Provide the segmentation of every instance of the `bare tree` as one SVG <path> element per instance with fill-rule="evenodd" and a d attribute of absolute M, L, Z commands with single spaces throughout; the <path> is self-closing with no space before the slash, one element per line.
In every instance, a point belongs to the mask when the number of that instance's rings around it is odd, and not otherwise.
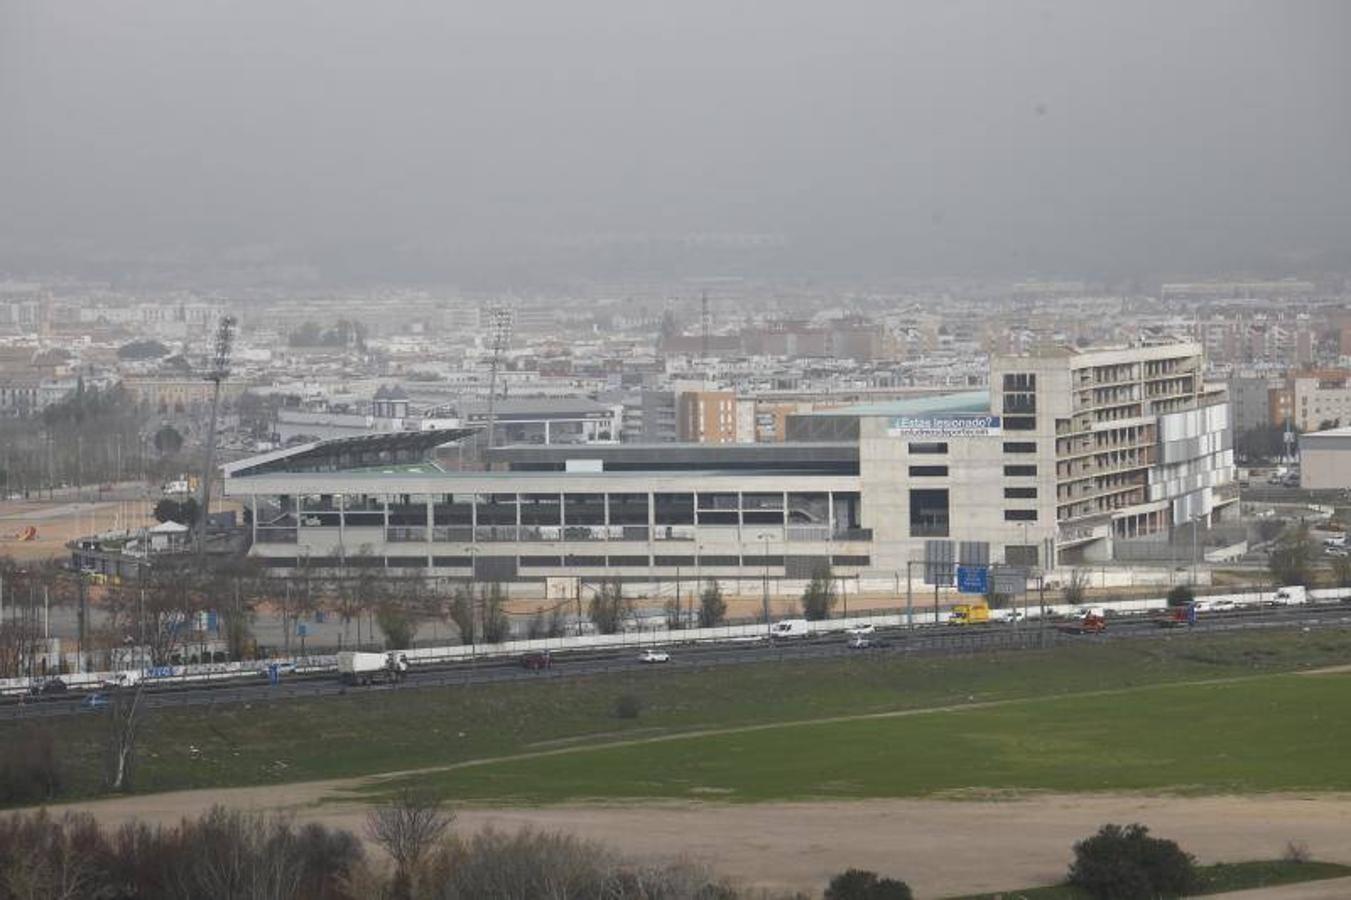
<path fill-rule="evenodd" d="M 142 683 L 134 686 L 113 691 L 110 696 L 107 711 L 106 749 L 107 755 L 107 778 L 109 789 L 116 791 L 123 791 L 129 789 L 144 708 L 142 700 L 144 688 Z"/>
<path fill-rule="evenodd" d="M 429 793 L 406 790 L 401 792 L 389 803 L 377 806 L 368 813 L 365 826 L 366 836 L 382 847 L 394 861 L 396 868 L 396 885 L 401 884 L 405 893 L 411 888 L 411 879 L 432 846 L 440 841 L 453 822 L 455 816 L 446 810 L 441 802 Z"/>
<path fill-rule="evenodd" d="M 1064 586 L 1063 591 L 1064 601 L 1071 605 L 1080 605 L 1085 601 L 1089 582 L 1089 575 L 1084 569 L 1073 569 L 1068 580 Z"/>

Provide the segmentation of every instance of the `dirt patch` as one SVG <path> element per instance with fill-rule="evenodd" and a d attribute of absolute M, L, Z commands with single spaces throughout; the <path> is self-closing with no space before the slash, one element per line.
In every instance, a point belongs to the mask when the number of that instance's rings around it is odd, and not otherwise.
<path fill-rule="evenodd" d="M 1351 665 L 1338 665 L 1326 667 L 1299 671 L 1297 674 L 1304 675 L 1322 675 L 1351 673 Z"/>
<path fill-rule="evenodd" d="M 577 804 L 542 808 L 468 808 L 458 811 L 458 829 L 533 827 L 567 832 L 606 843 L 638 859 L 692 857 L 746 883 L 817 891 L 831 874 L 854 865 L 906 878 L 923 898 L 1051 883 L 1063 876 L 1073 842 L 1107 822 L 1143 822 L 1207 862 L 1279 857 L 1288 841 L 1304 842 L 1315 858 L 1351 864 L 1351 798 L 1344 795 L 1181 797 L 1057 794 L 950 801 L 927 799 L 737 805 L 710 803 Z M 106 800 L 74 805 L 113 825 L 131 819 L 169 823 L 217 804 L 288 811 L 303 819 L 359 831 L 366 807 L 359 801 L 326 801 L 352 782 L 316 782 L 286 786 L 186 792 Z M 1348 896 L 1344 893 L 1289 894 L 1290 900 Z"/>

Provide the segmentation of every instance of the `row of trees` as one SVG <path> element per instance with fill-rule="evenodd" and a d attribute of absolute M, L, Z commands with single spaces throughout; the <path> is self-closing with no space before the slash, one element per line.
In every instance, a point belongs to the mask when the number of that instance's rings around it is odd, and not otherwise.
<path fill-rule="evenodd" d="M 545 897 L 566 900 L 731 900 L 753 896 L 771 900 L 772 894 L 744 893 L 700 866 L 688 863 L 646 864 L 626 860 L 605 846 L 562 834 L 536 831 L 455 833 L 452 816 L 434 801 L 407 795 L 372 811 L 363 826 L 364 835 L 381 853 L 371 854 L 356 833 L 312 823 L 301 825 L 289 817 L 219 808 L 165 827 L 132 822 L 114 829 L 103 828 L 87 813 L 68 813 L 58 818 L 43 811 L 0 818 L 0 890 L 0 897 L 57 897 L 80 900 L 133 897 L 149 900 L 190 897 L 308 900 L 482 900 Z"/>
<path fill-rule="evenodd" d="M 0 819 L 0 845 L 10 851 L 0 856 L 0 897 L 60 897 L 78 900 L 113 898 L 240 897 L 336 900 L 383 898 L 390 900 L 474 900 L 535 897 L 568 900 L 735 900 L 746 898 L 807 900 L 807 893 L 777 894 L 758 889 L 748 891 L 692 862 L 635 864 L 601 844 L 562 834 L 525 829 L 510 833 L 489 828 L 466 836 L 455 832 L 453 815 L 430 795 L 405 792 L 368 812 L 362 832 L 380 856 L 369 855 L 357 834 L 316 824 L 298 825 L 291 817 L 218 808 L 168 827 L 131 823 L 109 830 L 87 813 L 18 813 Z M 1075 845 L 1066 883 L 1094 900 L 1188 896 L 1204 886 L 1193 857 L 1170 840 L 1153 837 L 1144 825 L 1108 825 Z M 823 900 L 912 900 L 912 891 L 903 880 L 851 868 L 830 879 Z M 1289 862 L 1307 861 L 1287 853 Z"/>

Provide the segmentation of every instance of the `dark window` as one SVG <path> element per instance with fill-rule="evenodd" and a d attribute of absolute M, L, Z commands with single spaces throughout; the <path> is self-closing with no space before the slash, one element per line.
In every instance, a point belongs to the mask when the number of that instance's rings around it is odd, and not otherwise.
<path fill-rule="evenodd" d="M 698 505 L 700 510 L 714 509 L 719 510 L 735 510 L 739 508 L 738 495 L 734 493 L 706 493 L 700 492 L 698 496 Z"/>
<path fill-rule="evenodd" d="M 908 450 L 910 454 L 944 454 L 948 453 L 949 447 L 947 443 L 943 442 L 912 442 L 908 444 Z"/>
<path fill-rule="evenodd" d="M 783 510 L 768 511 L 752 511 L 748 510 L 742 512 L 742 524 L 753 525 L 766 524 L 783 525 Z M 706 513 L 701 515 L 710 515 Z"/>
<path fill-rule="evenodd" d="M 539 555 L 520 556 L 520 567 L 561 567 L 561 557 L 557 556 Z"/>
<path fill-rule="evenodd" d="M 1036 521 L 1037 517 L 1037 510 L 1015 509 L 1013 510 L 1006 510 L 1003 517 L 1008 521 Z"/>
<path fill-rule="evenodd" d="M 870 557 L 866 555 L 835 555 L 831 557 L 832 565 L 839 566 L 850 566 L 865 567 L 870 565 Z"/>
<path fill-rule="evenodd" d="M 556 526 L 561 525 L 561 497 L 556 494 L 526 494 L 521 496 L 520 511 L 522 525 L 543 526 Z"/>
<path fill-rule="evenodd" d="M 747 555 L 742 557 L 742 566 L 749 567 L 782 566 L 784 563 L 784 557 L 779 555 Z"/>
<path fill-rule="evenodd" d="M 655 565 L 659 566 L 676 567 L 694 567 L 696 563 L 694 556 L 669 555 L 659 555 L 655 557 Z"/>
<path fill-rule="evenodd" d="M 649 557 L 645 555 L 633 556 L 635 555 L 612 555 L 608 557 L 609 565 L 613 567 L 647 567 L 649 564 Z"/>
<path fill-rule="evenodd" d="M 1010 477 L 1037 476 L 1037 467 L 1034 465 L 1004 465 L 1004 475 Z"/>
<path fill-rule="evenodd" d="M 424 556 L 389 556 L 387 566 L 394 568 L 422 568 L 426 566 L 428 559 Z"/>
<path fill-rule="evenodd" d="M 712 511 L 700 510 L 698 514 L 700 524 L 725 525 L 734 525 L 738 524 L 739 514 L 735 511 Z"/>
<path fill-rule="evenodd" d="M 609 511 L 609 523 L 613 525 L 648 525 L 648 495 L 641 493 L 615 493 L 608 496 Z"/>
<path fill-rule="evenodd" d="M 909 493 L 910 523 L 910 536 L 945 537 L 949 533 L 949 494 L 948 490 L 912 489 Z"/>
<path fill-rule="evenodd" d="M 579 555 L 570 555 L 564 558 L 564 565 L 568 567 L 603 567 L 607 564 L 604 556 Z"/>
<path fill-rule="evenodd" d="M 1006 373 L 1003 377 L 1003 388 L 1004 392 L 1025 391 L 1034 391 L 1036 386 L 1036 375 L 1031 373 Z"/>
<path fill-rule="evenodd" d="M 1039 565 L 1039 547 L 1035 545 L 1005 545 L 1005 562 L 1010 565 L 1033 566 Z"/>
<path fill-rule="evenodd" d="M 735 555 L 710 555 L 706 556 L 701 556 L 699 560 L 700 564 L 704 566 L 725 566 L 734 567 L 740 565 L 740 558 Z"/>
<path fill-rule="evenodd" d="M 909 476 L 914 477 L 939 476 L 947 476 L 949 471 L 947 466 L 931 465 L 913 465 L 909 467 Z"/>
<path fill-rule="evenodd" d="M 594 493 L 564 494 L 564 509 L 565 525 L 605 525 L 605 502 L 603 494 Z"/>
<path fill-rule="evenodd" d="M 1003 442 L 1003 451 L 1006 453 L 1035 453 L 1037 449 L 1036 442 Z"/>
<path fill-rule="evenodd" d="M 1036 499 L 1038 495 L 1037 487 L 1005 487 L 1003 496 L 1007 499 Z"/>
<path fill-rule="evenodd" d="M 433 556 L 433 566 L 439 568 L 467 568 L 471 566 L 471 557 L 467 556 Z"/>
<path fill-rule="evenodd" d="M 482 526 L 515 526 L 517 521 L 517 499 L 515 494 L 503 494 L 477 495 L 477 525 Z"/>
<path fill-rule="evenodd" d="M 345 525 L 348 527 L 383 527 L 385 521 L 383 512 L 349 512 L 345 512 Z"/>
<path fill-rule="evenodd" d="M 1013 416 L 1005 415 L 1002 421 L 1003 428 L 1008 431 L 1028 431 L 1035 430 L 1036 426 L 1036 421 L 1035 416 L 1027 415 L 1015 415 Z"/>
<path fill-rule="evenodd" d="M 666 493 L 656 493 L 654 497 L 654 511 L 655 525 L 687 525 L 694 524 L 694 495 L 689 493 L 678 494 Z"/>

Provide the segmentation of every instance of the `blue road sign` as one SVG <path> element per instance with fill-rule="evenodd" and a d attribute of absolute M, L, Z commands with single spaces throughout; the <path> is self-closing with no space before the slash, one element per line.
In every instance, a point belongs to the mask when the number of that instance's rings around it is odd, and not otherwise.
<path fill-rule="evenodd" d="M 296 631 L 298 636 L 303 637 L 307 636 L 308 629 L 306 623 L 298 623 L 296 627 Z"/>
<path fill-rule="evenodd" d="M 983 566 L 957 566 L 957 585 L 960 593 L 969 594 L 986 594 L 988 590 L 988 568 Z"/>

